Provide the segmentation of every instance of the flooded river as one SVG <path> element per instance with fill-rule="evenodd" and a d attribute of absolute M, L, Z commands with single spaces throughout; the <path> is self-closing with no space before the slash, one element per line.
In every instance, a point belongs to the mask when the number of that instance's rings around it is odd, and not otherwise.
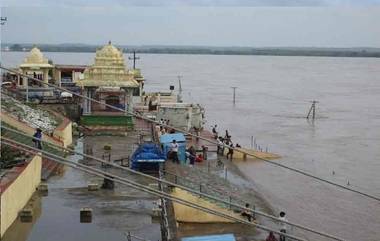
<path fill-rule="evenodd" d="M 183 96 L 185 100 L 200 103 L 206 107 L 207 127 L 217 123 L 220 131 L 229 130 L 233 140 L 244 146 L 251 146 L 251 135 L 255 138 L 258 145 L 283 156 L 278 162 L 299 169 L 347 186 L 348 181 L 351 187 L 380 197 L 380 103 L 380 59 L 366 58 L 283 57 L 261 56 L 217 56 L 195 55 L 151 55 L 143 54 L 137 64 L 146 78 L 146 90 L 168 90 L 171 84 L 177 85 L 177 75 L 182 75 Z M 243 173 L 258 185 L 271 204 L 286 212 L 290 220 L 354 241 L 367 241 L 380 240 L 380 203 L 359 195 L 338 189 L 292 172 L 260 161 L 238 163 Z M 92 64 L 94 54 L 88 53 L 45 53 L 48 57 L 61 64 Z M 18 65 L 23 59 L 26 53 L 2 53 L 2 63 L 7 66 Z M 317 118 L 314 122 L 308 121 L 304 118 L 313 100 L 319 101 L 316 112 Z M 236 95 L 236 106 L 232 104 L 232 86 L 237 86 Z"/>

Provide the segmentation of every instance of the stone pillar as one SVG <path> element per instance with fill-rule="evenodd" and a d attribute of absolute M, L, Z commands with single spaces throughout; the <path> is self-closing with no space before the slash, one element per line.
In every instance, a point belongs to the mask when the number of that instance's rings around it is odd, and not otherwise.
<path fill-rule="evenodd" d="M 187 109 L 187 113 L 188 111 L 187 116 L 188 116 L 187 121 L 187 131 L 189 131 L 191 129 L 192 125 L 192 120 L 193 116 L 192 118 L 193 109 L 190 105 Z"/>
<path fill-rule="evenodd" d="M 48 70 L 47 68 L 43 70 L 43 80 L 44 84 L 43 87 L 48 87 L 48 85 L 46 85 L 48 82 L 48 78 L 49 68 Z"/>
<path fill-rule="evenodd" d="M 26 77 L 22 77 L 23 79 L 23 87 L 26 88 L 27 88 L 28 84 L 28 78 Z M 27 71 L 24 69 L 22 69 L 22 73 L 25 75 L 27 75 Z"/>
<path fill-rule="evenodd" d="M 56 78 L 58 82 L 57 84 L 61 87 L 62 83 L 61 85 L 61 80 L 62 76 L 61 78 L 62 73 L 61 75 L 61 70 L 57 70 L 57 72 L 56 76 L 57 74 Z"/>
<path fill-rule="evenodd" d="M 124 110 L 127 111 L 128 111 L 128 103 L 129 105 L 128 100 L 127 93 L 124 93 L 124 97 L 123 95 L 124 99 Z"/>
<path fill-rule="evenodd" d="M 134 90 L 130 89 L 127 89 L 127 93 L 125 94 L 127 94 L 126 98 L 128 101 L 127 111 L 129 112 L 133 112 L 133 93 L 132 91 Z"/>
<path fill-rule="evenodd" d="M 83 114 L 87 114 L 89 113 L 88 108 L 88 100 L 85 98 L 83 98 L 82 105 L 83 110 Z M 86 88 L 84 88 L 83 95 L 87 97 L 88 95 L 88 89 Z"/>
<path fill-rule="evenodd" d="M 92 110 L 92 101 L 90 100 L 88 100 L 88 114 L 91 114 Z M 90 88 L 88 90 L 88 96 L 89 98 L 93 98 L 93 90 L 94 89 Z"/>

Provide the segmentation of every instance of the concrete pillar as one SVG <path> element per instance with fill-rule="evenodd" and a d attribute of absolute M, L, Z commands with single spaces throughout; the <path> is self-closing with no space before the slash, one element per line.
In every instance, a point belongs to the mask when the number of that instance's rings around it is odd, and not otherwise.
<path fill-rule="evenodd" d="M 49 69 L 44 69 L 43 72 L 43 82 L 46 83 L 42 86 L 44 87 L 48 87 L 48 85 L 46 85 L 48 82 L 48 75 Z"/>
<path fill-rule="evenodd" d="M 88 114 L 88 100 L 85 98 L 83 98 L 82 105 L 83 110 L 83 114 Z M 88 89 L 86 88 L 84 88 L 83 95 L 87 97 L 88 95 Z"/>
<path fill-rule="evenodd" d="M 124 110 L 127 111 L 128 111 L 127 106 L 128 108 L 128 102 L 127 93 L 125 93 L 124 96 Z"/>
<path fill-rule="evenodd" d="M 92 110 L 92 101 L 90 100 L 88 100 L 88 114 L 91 114 Z M 93 90 L 94 89 L 90 88 L 88 90 L 88 96 L 89 98 L 93 98 Z"/>
<path fill-rule="evenodd" d="M 188 113 L 186 114 L 188 115 L 187 122 L 187 131 L 189 131 L 191 129 L 192 125 L 192 117 L 193 109 L 192 107 L 188 107 L 187 110 Z"/>
<path fill-rule="evenodd" d="M 28 78 L 26 77 L 22 77 L 23 79 L 23 87 L 26 88 L 27 88 L 28 84 Z M 23 69 L 22 72 L 24 75 L 27 75 L 27 71 Z"/>
<path fill-rule="evenodd" d="M 56 75 L 58 76 L 56 76 L 58 83 L 58 84 L 61 88 L 61 77 L 62 73 L 61 75 L 61 70 L 57 70 L 57 74 Z"/>
<path fill-rule="evenodd" d="M 128 104 L 127 111 L 129 112 L 133 112 L 133 96 L 132 89 L 127 89 L 127 94 Z"/>

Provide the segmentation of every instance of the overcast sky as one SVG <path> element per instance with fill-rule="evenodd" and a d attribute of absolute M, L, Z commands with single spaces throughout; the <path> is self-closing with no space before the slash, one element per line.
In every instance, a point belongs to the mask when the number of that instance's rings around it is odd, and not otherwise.
<path fill-rule="evenodd" d="M 7 23 L 1 27 L 1 42 L 22 43 L 72 43 L 105 44 L 108 40 L 121 45 L 197 45 L 220 46 L 246 46 L 261 47 L 265 46 L 316 47 L 380 47 L 380 0 L 107 0 L 65 0 L 2 0 L 1 16 L 8 17 Z"/>

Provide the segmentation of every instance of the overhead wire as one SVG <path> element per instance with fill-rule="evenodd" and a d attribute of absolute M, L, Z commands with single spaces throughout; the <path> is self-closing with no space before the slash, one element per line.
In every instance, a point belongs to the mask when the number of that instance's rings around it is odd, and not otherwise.
<path fill-rule="evenodd" d="M 301 241 L 307 241 L 306 239 L 302 238 L 275 230 L 262 225 L 247 221 L 243 219 L 235 217 L 231 215 L 206 207 L 197 204 L 192 202 L 169 194 L 144 185 L 108 172 L 68 160 L 57 155 L 32 147 L 26 145 L 22 143 L 3 137 L 1 142 L 4 144 L 23 151 L 33 153 L 39 153 L 44 154 L 50 158 L 57 162 L 88 173 L 125 185 L 135 189 L 149 193 L 153 195 L 159 196 L 186 206 L 194 208 L 217 216 L 236 222 L 244 224 L 261 229 L 268 232 L 272 232 L 293 239 Z"/>
<path fill-rule="evenodd" d="M 341 238 L 319 231 L 313 229 L 309 227 L 292 222 L 282 220 L 272 215 L 250 208 L 245 207 L 236 203 L 226 201 L 217 197 L 181 185 L 149 175 L 117 164 L 103 160 L 99 158 L 79 152 L 75 151 L 75 150 L 56 145 L 52 143 L 45 141 L 41 141 L 44 143 L 55 148 L 58 148 L 64 151 L 82 156 L 86 158 L 89 158 L 98 162 L 115 167 L 146 178 L 150 179 L 173 186 L 185 190 L 194 194 L 208 198 L 217 201 L 226 205 L 232 206 L 241 209 L 247 210 L 253 213 L 273 220 L 278 222 L 282 222 L 297 228 L 322 236 L 335 240 L 341 240 Z M 29 138 L 36 139 L 34 137 L 8 127 L 2 126 L 1 128 L 5 130 L 10 131 Z"/>
<path fill-rule="evenodd" d="M 27 75 L 11 69 L 4 67 L 0 64 L 0 68 L 15 74 L 21 76 L 43 83 L 45 85 L 50 86 L 54 88 L 68 92 L 74 95 L 91 101 L 102 105 L 107 107 L 124 113 L 129 114 L 134 117 L 159 125 L 163 126 L 199 139 L 206 141 L 212 144 L 218 145 L 218 143 L 214 140 L 203 137 L 166 124 L 160 123 L 157 121 L 143 116 L 143 115 L 130 111 L 118 108 L 114 106 L 110 105 L 89 97 L 79 94 L 56 85 L 50 83 L 46 83 L 41 80 Z M 349 191 L 380 202 L 380 198 L 373 195 L 354 189 L 348 187 L 311 174 L 296 168 L 290 167 L 274 161 L 261 157 L 249 152 L 233 147 L 223 144 L 224 147 L 232 149 L 236 151 L 263 161 L 270 164 L 286 169 L 319 181 Z"/>

